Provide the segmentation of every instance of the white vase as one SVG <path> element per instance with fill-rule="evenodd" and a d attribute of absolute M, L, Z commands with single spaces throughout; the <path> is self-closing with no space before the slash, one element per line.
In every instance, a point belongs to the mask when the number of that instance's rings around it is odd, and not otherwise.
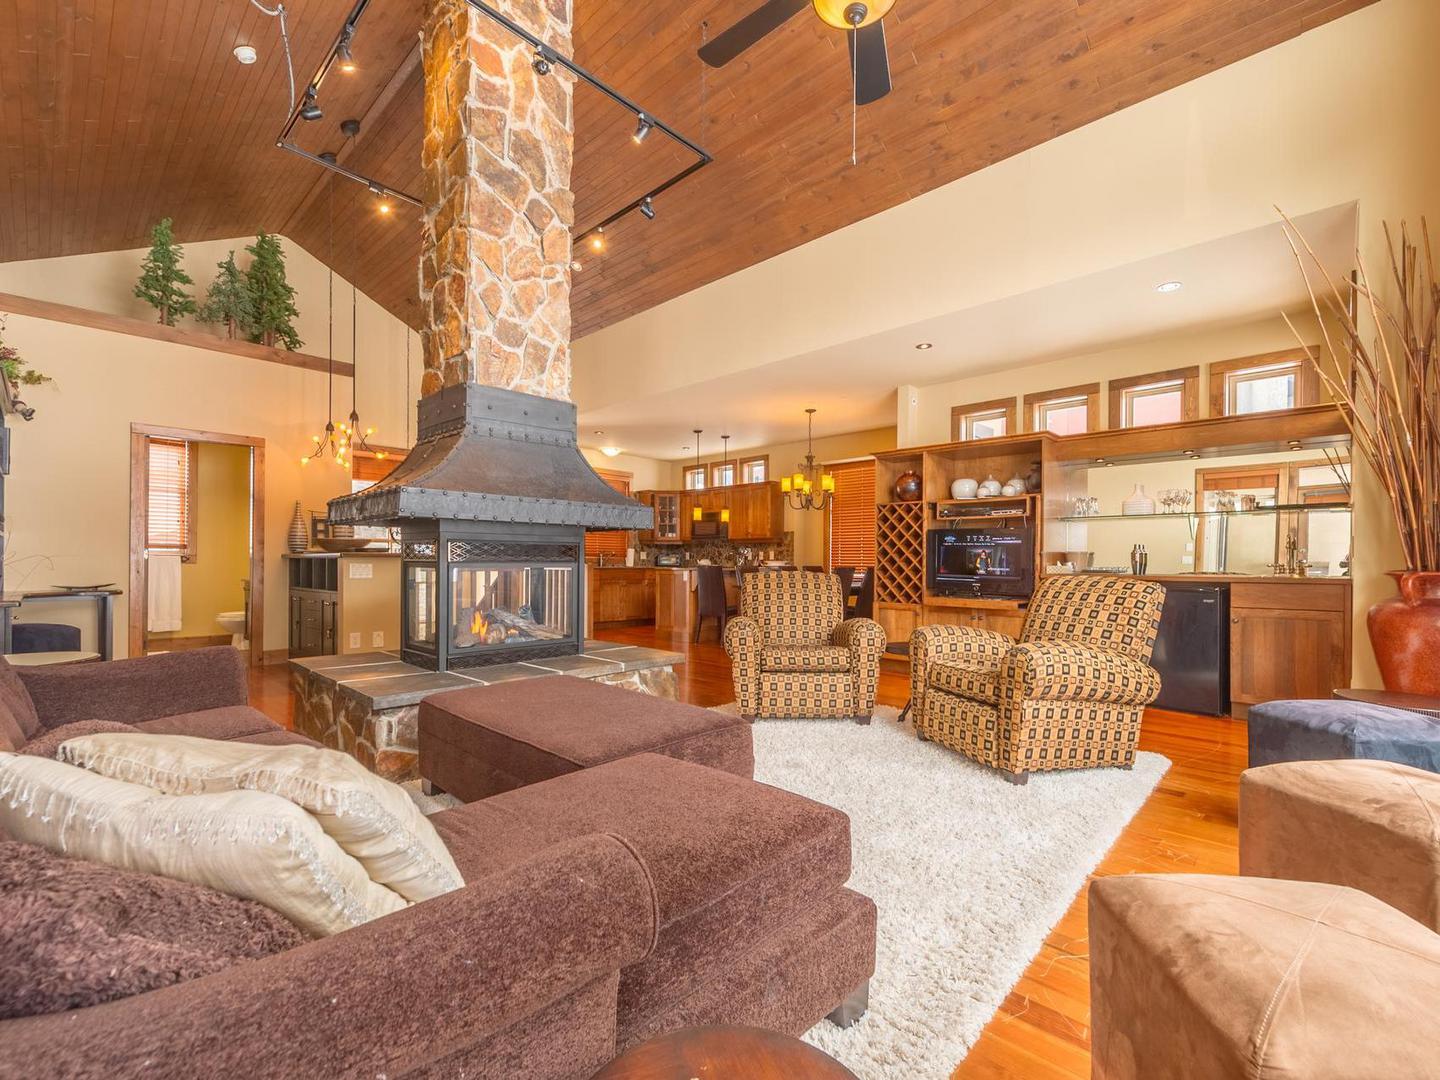
<path fill-rule="evenodd" d="M 952 498 L 956 500 L 975 499 L 979 484 L 976 480 L 968 478 L 953 480 L 950 490 Z"/>
<path fill-rule="evenodd" d="M 1122 515 L 1142 515 L 1153 514 L 1155 510 L 1155 501 L 1146 495 L 1144 485 L 1137 483 L 1130 497 L 1122 502 Z"/>
<path fill-rule="evenodd" d="M 1002 488 L 1001 483 L 995 479 L 992 475 L 979 485 L 978 492 L 981 497 L 994 497 L 1000 495 Z"/>

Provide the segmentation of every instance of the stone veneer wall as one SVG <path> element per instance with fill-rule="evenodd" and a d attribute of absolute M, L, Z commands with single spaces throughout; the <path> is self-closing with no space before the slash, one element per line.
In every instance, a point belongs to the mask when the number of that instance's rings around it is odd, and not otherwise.
<path fill-rule="evenodd" d="M 466 381 L 566 400 L 570 392 L 570 319 L 573 123 L 573 78 L 557 66 L 543 78 L 532 69 L 533 52 L 524 42 L 459 0 L 429 0 L 421 41 L 425 79 L 423 162 L 425 207 L 419 287 L 424 312 L 422 397 Z M 492 0 L 493 6 L 564 55 L 571 52 L 572 0 Z"/>
<path fill-rule="evenodd" d="M 794 532 L 786 532 L 779 541 L 730 541 L 710 540 L 694 541 L 682 544 L 640 544 L 636 554 L 646 564 L 652 563 L 657 555 L 679 554 L 687 565 L 706 560 L 713 564 L 729 567 L 765 560 L 794 562 Z"/>

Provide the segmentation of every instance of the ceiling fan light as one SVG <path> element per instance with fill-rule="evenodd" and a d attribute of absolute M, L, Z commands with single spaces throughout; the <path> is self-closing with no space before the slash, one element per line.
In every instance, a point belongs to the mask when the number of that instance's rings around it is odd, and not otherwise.
<path fill-rule="evenodd" d="M 870 25 L 883 19 L 893 7 L 895 0 L 868 0 L 864 3 L 858 3 L 854 0 L 812 0 L 813 8 L 820 19 L 836 29 L 845 30 L 857 29 Z M 853 14 L 859 13 L 851 9 L 863 9 L 864 13 L 858 22 L 852 21 Z"/>

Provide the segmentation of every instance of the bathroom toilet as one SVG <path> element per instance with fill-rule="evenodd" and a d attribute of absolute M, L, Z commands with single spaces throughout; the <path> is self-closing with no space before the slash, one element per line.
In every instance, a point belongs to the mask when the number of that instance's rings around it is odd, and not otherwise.
<path fill-rule="evenodd" d="M 237 648 L 244 648 L 248 647 L 245 637 L 246 614 L 244 610 L 218 613 L 215 620 L 223 630 L 231 634 L 231 645 Z"/>

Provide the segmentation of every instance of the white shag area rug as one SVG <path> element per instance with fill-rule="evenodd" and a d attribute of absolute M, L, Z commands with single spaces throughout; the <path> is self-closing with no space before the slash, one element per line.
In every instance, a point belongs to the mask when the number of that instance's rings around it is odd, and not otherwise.
<path fill-rule="evenodd" d="M 851 817 L 853 865 L 850 887 L 874 899 L 878 909 L 876 972 L 870 983 L 868 1012 L 856 1025 L 843 1030 L 823 1021 L 805 1037 L 866 1080 L 945 1080 L 963 1059 L 1092 872 L 1170 766 L 1162 755 L 1141 752 L 1132 771 L 1101 769 L 1032 775 L 1027 786 L 1016 786 L 949 749 L 917 739 L 910 724 L 897 724 L 898 710 L 881 705 L 869 726 L 841 720 L 761 720 L 753 726 L 757 779 L 841 809 Z"/>
<path fill-rule="evenodd" d="M 847 1030 L 822 1022 L 804 1036 L 865 1080 L 948 1080 L 1087 879 L 1171 765 L 1162 755 L 1141 752 L 1132 771 L 1100 769 L 1034 775 L 1020 788 L 947 748 L 917 739 L 910 724 L 897 724 L 898 709 L 880 705 L 870 726 L 847 720 L 761 720 L 753 725 L 757 779 L 843 810 L 852 820 L 852 888 L 873 898 L 878 908 L 877 957 L 866 1016 Z M 451 796 L 425 797 L 416 781 L 404 785 L 426 814 L 459 804 Z M 733 704 L 717 710 L 734 714 Z"/>

